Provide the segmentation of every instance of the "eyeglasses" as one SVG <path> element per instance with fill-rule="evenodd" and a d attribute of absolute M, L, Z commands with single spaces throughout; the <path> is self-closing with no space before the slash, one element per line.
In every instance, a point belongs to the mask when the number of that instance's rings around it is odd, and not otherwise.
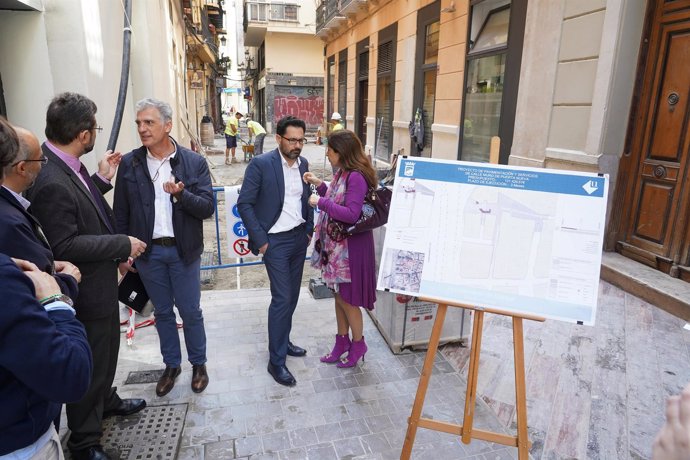
<path fill-rule="evenodd" d="M 279 136 L 287 141 L 290 145 L 294 145 L 301 144 L 303 145 L 307 143 L 307 139 L 303 138 L 299 139 L 289 138 L 287 138 L 281 135 L 279 135 Z"/>
<path fill-rule="evenodd" d="M 43 156 L 39 159 L 32 159 L 20 160 L 12 164 L 11 166 L 15 166 L 20 163 L 23 162 L 39 162 L 43 165 L 46 165 L 48 162 L 48 157 L 44 156 Z"/>
<path fill-rule="evenodd" d="M 96 131 L 100 133 L 101 131 L 102 133 L 103 128 L 101 126 L 97 125 L 96 126 L 91 128 L 91 129 Z"/>

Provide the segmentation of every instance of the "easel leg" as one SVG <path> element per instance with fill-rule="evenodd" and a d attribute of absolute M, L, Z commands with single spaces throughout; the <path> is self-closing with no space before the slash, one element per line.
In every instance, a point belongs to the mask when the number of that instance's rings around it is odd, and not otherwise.
<path fill-rule="evenodd" d="M 476 400 L 476 394 L 479 365 L 484 312 L 482 311 L 475 311 L 475 315 L 473 325 L 469 367 L 467 381 L 467 386 L 462 434 L 462 442 L 468 444 L 471 442 L 473 422 L 473 417 Z"/>
<path fill-rule="evenodd" d="M 411 415 L 408 421 L 408 427 L 400 459 L 405 460 L 410 459 L 412 449 L 427 390 L 433 367 L 443 325 L 447 309 L 447 305 L 443 304 L 439 304 L 437 310 L 437 315 L 433 326 L 425 359 Z"/>
<path fill-rule="evenodd" d="M 523 327 L 522 318 L 513 317 L 514 362 L 515 374 L 516 405 L 517 425 L 518 460 L 528 460 L 529 456 L 529 444 L 527 420 L 525 372 L 524 356 Z"/>

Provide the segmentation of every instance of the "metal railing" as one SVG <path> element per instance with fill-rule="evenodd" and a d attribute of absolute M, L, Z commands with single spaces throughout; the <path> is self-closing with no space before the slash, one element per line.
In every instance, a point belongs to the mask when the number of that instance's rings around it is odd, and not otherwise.
<path fill-rule="evenodd" d="M 316 15 L 316 27 L 317 31 L 321 30 L 330 20 L 340 13 L 341 7 L 341 0 L 324 0 L 317 6 Z"/>
<path fill-rule="evenodd" d="M 246 17 L 248 22 L 254 22 L 265 23 L 269 21 L 299 22 L 299 11 L 300 5 L 296 3 L 274 3 L 259 1 L 249 1 L 245 3 L 246 9 Z"/>
<path fill-rule="evenodd" d="M 316 11 L 316 30 L 318 31 L 322 29 L 325 24 L 325 6 L 324 2 L 320 2 L 317 6 Z"/>
<path fill-rule="evenodd" d="M 219 218 L 218 193 L 225 192 L 225 187 L 213 187 L 214 203 L 215 236 L 216 238 L 216 248 L 217 264 L 201 266 L 199 270 L 211 270 L 228 268 L 243 267 L 257 265 L 262 265 L 264 264 L 263 260 L 251 261 L 244 261 L 241 257 L 239 258 L 240 262 L 236 263 L 223 263 L 221 244 L 221 238 Z"/>

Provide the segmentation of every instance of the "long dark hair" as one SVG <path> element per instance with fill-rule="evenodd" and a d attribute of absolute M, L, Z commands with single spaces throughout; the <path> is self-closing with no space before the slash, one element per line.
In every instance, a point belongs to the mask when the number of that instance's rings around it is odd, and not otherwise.
<path fill-rule="evenodd" d="M 332 149 L 339 155 L 340 167 L 346 171 L 358 171 L 363 174 L 369 186 L 376 188 L 378 183 L 376 171 L 372 165 L 370 159 L 364 154 L 362 145 L 355 133 L 349 130 L 339 130 L 331 133 L 328 137 L 328 146 Z"/>

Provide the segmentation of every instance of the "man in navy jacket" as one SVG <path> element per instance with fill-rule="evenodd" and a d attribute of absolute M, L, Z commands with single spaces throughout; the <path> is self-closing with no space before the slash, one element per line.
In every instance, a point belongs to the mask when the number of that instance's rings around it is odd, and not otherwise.
<path fill-rule="evenodd" d="M 0 456 L 12 454 L 19 458 L 31 458 L 35 455 L 45 458 L 58 458 L 61 453 L 60 441 L 52 422 L 60 414 L 61 403 L 79 400 L 89 388 L 92 367 L 92 359 L 84 328 L 75 318 L 75 311 L 70 307 L 71 299 L 63 294 L 54 278 L 27 261 L 14 260 L 0 253 L 0 295 L 4 301 L 0 312 L 0 383 Z M 5 169 L 15 157 L 18 149 L 18 139 L 12 127 L 0 116 L 0 186 Z"/>
<path fill-rule="evenodd" d="M 308 203 L 310 192 L 309 186 L 301 179 L 308 170 L 308 161 L 300 156 L 304 144 L 305 122 L 292 116 L 286 116 L 278 122 L 276 132 L 277 149 L 253 158 L 246 170 L 238 201 L 238 210 L 249 235 L 249 247 L 255 255 L 261 252 L 270 282 L 272 300 L 268 310 L 268 327 L 270 360 L 267 369 L 277 383 L 288 386 L 296 385 L 296 380 L 286 366 L 286 356 L 306 356 L 306 350 L 293 344 L 290 340 L 292 317 L 298 301 L 306 252 L 313 230 L 313 212 Z"/>
<path fill-rule="evenodd" d="M 156 386 L 157 396 L 163 396 L 172 390 L 176 378 L 181 372 L 181 350 L 173 306 L 177 307 L 183 322 L 183 328 L 188 357 L 193 369 L 191 388 L 196 393 L 202 392 L 208 383 L 205 330 L 200 302 L 200 262 L 203 249 L 203 220 L 213 215 L 214 209 L 213 194 L 209 170 L 203 157 L 177 144 L 169 135 L 172 128 L 172 108 L 165 102 L 147 97 L 136 104 L 136 125 L 143 145 L 123 157 L 118 171 L 114 201 L 117 230 L 135 236 L 148 244 L 144 253 L 137 261 L 136 267 L 154 307 L 161 352 L 166 367 Z"/>

